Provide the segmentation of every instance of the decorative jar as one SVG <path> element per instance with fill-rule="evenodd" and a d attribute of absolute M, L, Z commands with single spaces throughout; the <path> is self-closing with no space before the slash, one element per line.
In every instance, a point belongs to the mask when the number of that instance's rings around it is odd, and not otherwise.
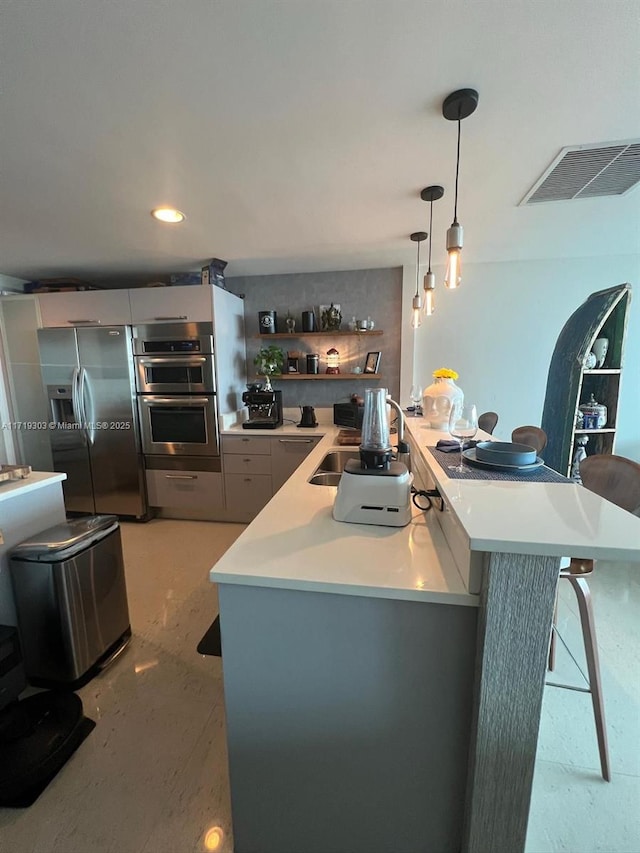
<path fill-rule="evenodd" d="M 456 408 L 460 412 L 462 408 L 465 393 L 455 383 L 454 378 L 445 375 L 439 376 L 435 374 L 447 372 L 458 378 L 458 374 L 453 371 L 447 371 L 447 369 L 443 369 L 434 372 L 434 382 L 423 391 L 423 418 L 428 419 L 430 428 L 448 431 L 449 419 L 452 407 Z"/>
<path fill-rule="evenodd" d="M 590 428 L 601 429 L 606 426 L 608 413 L 606 405 L 598 403 L 595 399 L 594 394 L 590 394 L 590 399 L 588 403 L 584 403 L 579 406 L 579 410 L 583 416 L 583 428 Z"/>

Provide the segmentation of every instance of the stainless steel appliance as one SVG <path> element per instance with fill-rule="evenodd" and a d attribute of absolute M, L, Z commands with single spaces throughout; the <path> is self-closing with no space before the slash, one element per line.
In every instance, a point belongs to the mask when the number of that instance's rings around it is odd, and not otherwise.
<path fill-rule="evenodd" d="M 38 335 L 42 372 L 50 407 L 49 433 L 55 470 L 68 474 L 63 486 L 67 512 L 105 513 L 142 518 L 147 515 L 147 508 L 139 430 L 135 404 L 135 387 L 131 343 L 131 328 L 127 326 L 101 327 L 51 328 L 39 330 Z"/>
<path fill-rule="evenodd" d="M 30 683 L 47 686 L 59 684 L 75 688 L 113 660 L 126 646 L 131 635 L 120 532 L 117 518 L 111 514 L 71 520 L 48 529 L 15 547 L 10 554 L 10 567 L 18 620 L 18 626 L 26 673 Z"/>
<path fill-rule="evenodd" d="M 216 399 L 214 393 L 201 395 L 177 395 L 173 396 L 143 395 L 138 396 L 138 405 L 142 435 L 142 447 L 144 454 L 156 454 L 174 456 L 219 456 L 219 448 L 216 408 Z"/>
<path fill-rule="evenodd" d="M 145 456 L 197 457 L 218 457 L 219 452 L 213 330 L 212 322 L 141 325 L 134 328 L 133 348 L 135 353 L 138 406 L 142 437 L 142 448 Z M 185 460 L 185 471 L 190 464 Z M 155 459 L 150 467 L 159 463 Z"/>
<path fill-rule="evenodd" d="M 135 327 L 133 340 L 136 366 L 136 385 L 138 393 L 148 394 L 203 393 L 215 391 L 213 328 L 211 323 L 183 323 L 179 324 L 157 324 Z"/>
<path fill-rule="evenodd" d="M 248 420 L 242 423 L 243 429 L 274 429 L 283 424 L 282 401 L 282 392 L 273 390 L 269 391 L 263 390 L 249 390 L 242 393 L 242 399 L 249 411 Z"/>

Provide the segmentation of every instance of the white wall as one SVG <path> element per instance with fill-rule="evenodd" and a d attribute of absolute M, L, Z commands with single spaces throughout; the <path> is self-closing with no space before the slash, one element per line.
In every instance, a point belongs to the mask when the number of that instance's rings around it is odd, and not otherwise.
<path fill-rule="evenodd" d="M 453 368 L 461 375 L 458 382 L 468 398 L 475 400 L 479 411 L 494 410 L 500 415 L 496 436 L 508 440 L 514 427 L 524 424 L 540 424 L 550 360 L 559 332 L 570 315 L 592 292 L 627 282 L 637 291 L 631 296 L 618 417 L 617 453 L 640 461 L 640 254 L 599 258 L 581 258 L 547 261 L 471 264 L 463 265 L 463 284 L 457 291 L 447 291 L 441 284 L 445 269 L 433 267 L 437 277 L 436 312 L 414 334 L 409 325 L 409 300 L 415 289 L 415 266 L 403 268 L 403 355 L 407 356 L 402 366 L 402 403 L 407 406 L 409 388 L 414 378 L 425 386 L 431 383 L 431 371 L 442 366 Z M 412 362 L 410 341 L 415 334 Z"/>

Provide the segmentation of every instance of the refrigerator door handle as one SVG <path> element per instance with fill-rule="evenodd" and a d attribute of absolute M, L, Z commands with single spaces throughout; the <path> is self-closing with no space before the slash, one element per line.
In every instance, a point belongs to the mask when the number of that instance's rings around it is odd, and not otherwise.
<path fill-rule="evenodd" d="M 80 372 L 78 368 L 74 367 L 73 369 L 71 385 L 72 395 L 72 410 L 75 423 L 81 424 L 82 420 L 79 398 L 79 380 Z"/>
<path fill-rule="evenodd" d="M 91 404 L 90 389 L 87 380 L 87 372 L 85 368 L 80 368 L 79 398 L 81 407 L 83 428 L 86 436 L 90 444 L 94 445 L 95 433 L 93 419 L 93 411 L 91 406 L 87 407 L 91 410 L 89 419 L 87 416 L 87 408 L 85 405 L 87 398 Z"/>

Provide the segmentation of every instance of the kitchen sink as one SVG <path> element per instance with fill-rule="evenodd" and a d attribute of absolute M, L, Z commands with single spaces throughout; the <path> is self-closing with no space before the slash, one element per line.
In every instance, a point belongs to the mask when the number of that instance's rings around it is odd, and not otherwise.
<path fill-rule="evenodd" d="M 308 482 L 314 485 L 337 486 L 341 478 L 341 473 L 335 472 L 320 472 L 313 475 Z"/>
<path fill-rule="evenodd" d="M 359 453 L 352 450 L 338 450 L 328 452 L 321 461 L 313 473 L 308 482 L 315 485 L 326 485 L 337 486 L 346 462 L 352 459 L 359 459 Z"/>

